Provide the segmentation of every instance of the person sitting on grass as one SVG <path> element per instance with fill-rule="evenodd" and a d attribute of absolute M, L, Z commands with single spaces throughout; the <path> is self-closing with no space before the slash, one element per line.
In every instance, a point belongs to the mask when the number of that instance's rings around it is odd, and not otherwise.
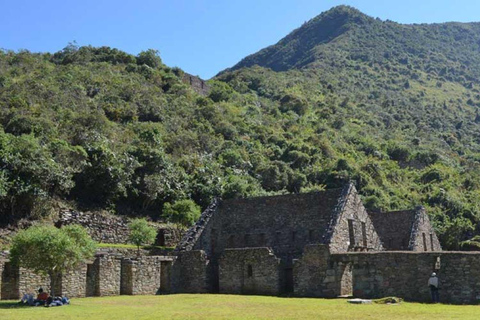
<path fill-rule="evenodd" d="M 38 292 L 37 299 L 34 300 L 34 304 L 36 305 L 45 304 L 49 296 L 48 293 L 44 292 L 42 288 L 39 288 Z"/>
<path fill-rule="evenodd" d="M 34 296 L 32 293 L 28 293 L 24 294 L 20 302 L 22 304 L 26 304 L 30 306 L 32 306 L 36 303 L 33 302 L 35 301 Z"/>

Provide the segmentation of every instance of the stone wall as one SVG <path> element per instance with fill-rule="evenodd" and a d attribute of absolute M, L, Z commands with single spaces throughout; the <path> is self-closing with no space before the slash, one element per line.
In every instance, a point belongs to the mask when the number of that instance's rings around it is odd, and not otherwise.
<path fill-rule="evenodd" d="M 135 259 L 127 258 L 118 255 L 98 254 L 94 260 L 81 265 L 77 268 L 64 274 L 58 279 L 55 291 L 55 295 L 64 295 L 72 298 L 90 296 L 107 296 L 125 294 L 151 294 L 172 292 L 170 287 L 172 267 L 175 257 L 167 256 L 143 256 Z M 41 286 L 45 291 L 50 292 L 49 278 L 40 276 L 27 269 L 14 267 L 6 260 L 0 260 L 0 289 L 1 299 L 18 299 L 25 293 L 35 293 Z M 186 277 L 185 281 L 192 287 L 192 291 L 198 290 L 194 287 L 201 285 L 196 276 L 204 277 L 203 287 L 206 283 L 206 268 L 201 266 L 198 272 Z M 192 262 L 185 256 L 184 263 L 191 266 Z M 196 257 L 194 253 L 186 256 Z"/>
<path fill-rule="evenodd" d="M 441 251 L 441 247 L 435 232 L 432 227 L 424 208 L 420 206 L 413 210 L 409 210 L 390 212 L 370 212 L 371 219 L 385 249 L 389 251 Z"/>
<path fill-rule="evenodd" d="M 294 281 L 294 292 L 296 296 L 319 297 L 335 297 L 339 295 L 338 285 L 337 285 L 334 268 L 329 269 L 330 257 L 329 249 L 327 245 L 309 245 L 305 247 L 304 253 L 301 259 L 295 260 L 293 269 Z"/>
<path fill-rule="evenodd" d="M 68 271 L 62 275 L 60 285 L 60 290 L 57 294 L 61 296 L 66 296 L 70 298 L 86 297 L 87 273 L 87 264 L 82 264 L 77 268 L 73 270 Z"/>
<path fill-rule="evenodd" d="M 50 283 L 50 279 L 46 276 L 42 276 L 34 273 L 31 270 L 23 268 L 19 268 L 18 271 L 19 274 L 18 279 L 18 298 L 20 299 L 24 293 L 34 293 L 41 287 L 44 291 L 49 292 L 51 291 Z M 59 293 L 59 287 L 55 286 L 56 287 L 55 291 Z M 57 286 L 59 283 L 57 280 Z"/>
<path fill-rule="evenodd" d="M 103 243 L 123 244 L 128 243 L 129 233 L 128 224 L 129 220 L 125 217 L 96 213 L 74 211 L 73 209 L 60 212 L 59 220 L 54 224 L 58 227 L 71 224 L 79 224 L 86 228 L 88 233 L 95 241 Z M 156 245 L 169 247 L 173 247 L 177 245 L 183 236 L 183 232 L 172 225 L 155 223 L 151 222 L 150 225 L 154 227 L 158 230 L 156 241 Z"/>
<path fill-rule="evenodd" d="M 70 210 L 61 211 L 59 219 L 55 224 L 58 227 L 71 224 L 79 224 L 86 228 L 88 233 L 94 240 L 103 243 L 127 243 L 128 241 L 129 231 L 127 226 L 128 222 L 127 218 L 105 214 L 95 213 L 87 213 Z"/>
<path fill-rule="evenodd" d="M 477 266 L 480 262 L 480 253 L 450 252 L 379 252 L 375 253 L 332 255 L 332 261 L 353 264 L 353 293 L 356 297 L 367 298 L 378 298 L 392 295 L 402 297 L 407 300 L 425 302 L 430 300 L 430 293 L 427 282 L 430 275 L 434 270 L 438 275 L 440 282 L 440 298 L 442 302 L 455 303 L 478 303 L 480 296 L 480 271 Z"/>
<path fill-rule="evenodd" d="M 320 192 L 263 197 L 244 199 L 237 199 L 221 201 L 202 231 L 194 246 L 194 250 L 203 250 L 214 260 L 219 257 L 225 249 L 238 248 L 271 247 L 274 253 L 285 262 L 286 266 L 291 265 L 292 258 L 301 256 L 304 246 L 310 243 L 322 243 L 327 230 L 335 207 L 342 192 L 342 188 Z"/>
<path fill-rule="evenodd" d="M 165 257 L 143 257 L 136 259 L 122 259 L 121 294 L 136 295 L 140 295 L 157 294 L 161 286 L 161 267 L 162 263 L 165 259 Z"/>
<path fill-rule="evenodd" d="M 5 258 L 4 260 L 2 256 L 0 256 L 0 299 L 2 299 L 1 295 L 2 291 L 2 287 L 3 273 L 5 266 Z"/>
<path fill-rule="evenodd" d="M 214 279 L 212 279 L 212 273 L 210 261 L 207 257 L 205 252 L 201 250 L 193 250 L 191 251 L 187 251 L 179 252 L 172 266 L 171 291 L 175 293 L 206 293 L 211 292 Z"/>
<path fill-rule="evenodd" d="M 219 262 L 219 289 L 220 293 L 243 294 L 277 295 L 281 293 L 280 268 L 280 261 L 269 248 L 250 248 L 246 249 L 228 249 L 224 251 Z"/>
<path fill-rule="evenodd" d="M 93 263 L 89 263 L 86 267 L 85 296 L 105 296 L 120 295 L 121 281 L 121 257 L 116 255 L 97 255 Z"/>
<path fill-rule="evenodd" d="M 121 258 L 117 256 L 97 256 L 99 271 L 98 275 L 99 289 L 98 295 L 103 296 L 120 295 L 121 275 Z"/>
<path fill-rule="evenodd" d="M 441 251 L 442 249 L 440 243 L 427 215 L 424 207 L 417 207 L 415 210 L 415 221 L 412 228 L 412 232 L 411 239 L 409 245 L 409 249 L 415 251 Z"/>
<path fill-rule="evenodd" d="M 379 251 L 383 250 L 382 245 L 374 226 L 354 186 L 350 185 L 346 196 L 335 222 L 332 226 L 334 230 L 330 240 L 330 251 L 333 253 L 338 253 L 350 251 Z"/>
<path fill-rule="evenodd" d="M 36 292 L 40 287 L 49 293 L 50 289 L 50 281 L 48 277 L 38 275 L 25 268 L 20 268 L 13 266 L 10 262 L 6 261 L 2 264 L 1 283 L 1 299 L 20 299 L 24 293 L 31 293 L 36 294 Z"/>
<path fill-rule="evenodd" d="M 205 81 L 198 77 L 187 73 L 184 73 L 182 79 L 183 82 L 190 85 L 193 89 L 195 91 L 199 94 L 204 96 L 208 95 L 210 91 L 210 87 Z"/>

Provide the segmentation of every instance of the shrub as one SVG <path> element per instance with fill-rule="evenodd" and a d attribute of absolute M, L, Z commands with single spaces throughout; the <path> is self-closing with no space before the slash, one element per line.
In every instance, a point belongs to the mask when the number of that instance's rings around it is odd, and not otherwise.
<path fill-rule="evenodd" d="M 196 203 L 189 199 L 179 200 L 172 204 L 170 203 L 165 203 L 163 207 L 163 215 L 169 222 L 178 223 L 185 226 L 189 226 L 196 222 L 200 216 L 201 212 L 200 207 Z"/>

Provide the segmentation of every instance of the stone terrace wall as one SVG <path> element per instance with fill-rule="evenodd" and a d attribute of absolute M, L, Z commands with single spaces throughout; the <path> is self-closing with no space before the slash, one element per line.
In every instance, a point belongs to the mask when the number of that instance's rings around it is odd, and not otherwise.
<path fill-rule="evenodd" d="M 280 270 L 280 261 L 269 248 L 250 248 L 246 249 L 229 249 L 225 250 L 219 262 L 219 287 L 220 293 L 241 294 L 277 295 L 281 293 Z"/>
<path fill-rule="evenodd" d="M 131 295 L 141 295 L 156 294 L 160 288 L 161 284 L 161 264 L 165 259 L 167 257 L 143 257 L 138 259 L 126 259 L 122 260 L 122 272 L 121 293 Z"/>
<path fill-rule="evenodd" d="M 444 302 L 461 304 L 466 303 L 479 303 L 477 298 L 480 294 L 480 252 L 473 253 L 459 252 L 379 252 L 377 253 L 354 253 L 331 255 L 332 261 L 346 263 L 353 263 L 353 292 L 355 296 L 363 298 L 377 298 L 395 295 L 411 301 L 430 301 L 430 292 L 426 282 L 433 271 L 437 272 L 440 283 L 440 301 Z"/>
<path fill-rule="evenodd" d="M 177 257 L 172 266 L 171 287 L 171 291 L 175 293 L 207 293 L 212 291 L 212 272 L 210 262 L 207 258 L 206 253 L 202 250 L 193 250 L 191 251 L 185 251 L 179 252 Z"/>
<path fill-rule="evenodd" d="M 61 211 L 59 220 L 54 224 L 58 227 L 71 224 L 79 224 L 86 228 L 88 233 L 95 241 L 103 243 L 110 243 L 121 244 L 128 243 L 129 232 L 128 225 L 129 220 L 125 217 L 116 216 L 112 215 L 95 213 L 87 213 L 71 210 Z M 150 224 L 158 229 L 156 244 L 162 246 L 173 247 L 177 245 L 183 235 L 182 231 L 170 225 L 159 224 L 151 222 Z"/>
<path fill-rule="evenodd" d="M 129 231 L 127 226 L 128 222 L 126 218 L 110 215 L 106 215 L 95 213 L 86 213 L 70 210 L 60 212 L 60 217 L 56 224 L 57 228 L 64 225 L 75 224 L 79 224 L 86 228 L 91 237 L 96 241 L 104 243 L 127 243 L 128 241 Z"/>

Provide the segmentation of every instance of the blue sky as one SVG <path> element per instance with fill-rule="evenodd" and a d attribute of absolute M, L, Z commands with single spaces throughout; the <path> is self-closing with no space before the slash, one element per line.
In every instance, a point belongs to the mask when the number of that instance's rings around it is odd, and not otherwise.
<path fill-rule="evenodd" d="M 117 48 L 133 54 L 151 48 L 159 50 L 163 61 L 170 66 L 177 66 L 188 72 L 208 79 L 220 71 L 233 65 L 244 57 L 276 42 L 306 21 L 336 5 L 345 4 L 351 5 L 372 16 L 404 23 L 426 23 L 452 21 L 470 22 L 480 20 L 480 1 L 476 0 L 346 0 L 342 1 L 326 0 L 166 0 L 128 1 L 92 0 L 70 1 L 45 0 L 39 1 L 11 0 L 0 0 L 0 48 L 13 50 L 26 49 L 36 52 L 56 52 L 75 40 L 79 45 L 108 46 Z"/>

